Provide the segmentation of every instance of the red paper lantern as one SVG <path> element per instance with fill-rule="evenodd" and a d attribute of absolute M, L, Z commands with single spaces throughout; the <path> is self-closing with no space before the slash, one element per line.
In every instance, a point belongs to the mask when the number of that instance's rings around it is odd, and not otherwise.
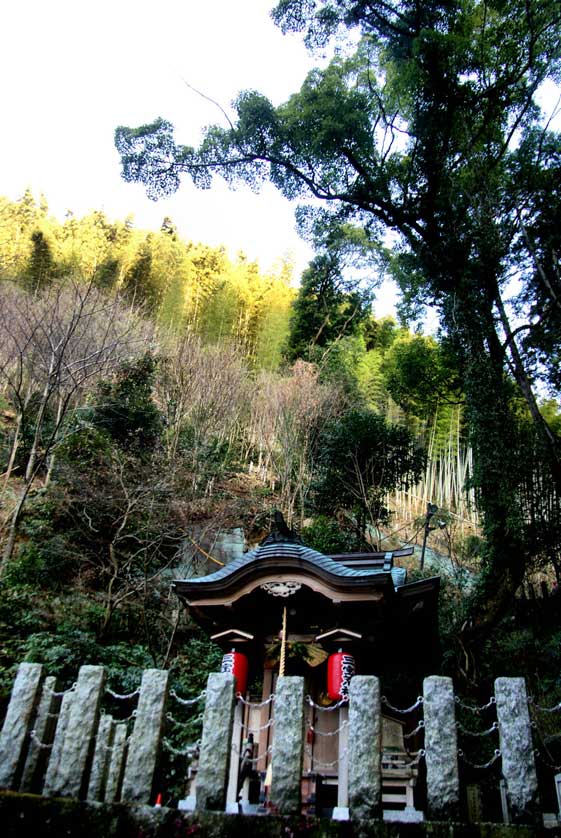
<path fill-rule="evenodd" d="M 231 673 L 235 676 L 236 682 L 236 692 L 244 696 L 247 690 L 248 668 L 248 660 L 245 655 L 232 649 L 230 653 L 225 654 L 222 659 L 221 672 Z"/>
<path fill-rule="evenodd" d="M 328 697 L 332 700 L 348 699 L 350 682 L 355 673 L 355 660 L 353 656 L 340 650 L 329 656 L 328 661 L 327 688 Z"/>

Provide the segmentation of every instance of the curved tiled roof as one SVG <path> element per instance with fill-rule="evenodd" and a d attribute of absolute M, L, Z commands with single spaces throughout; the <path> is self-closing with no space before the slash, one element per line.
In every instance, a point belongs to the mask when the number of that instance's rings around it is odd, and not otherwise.
<path fill-rule="evenodd" d="M 255 549 L 242 555 L 218 570 L 206 576 L 184 580 L 189 586 L 196 585 L 217 583 L 224 581 L 241 570 L 262 562 L 266 563 L 270 568 L 272 560 L 280 561 L 287 560 L 300 562 L 342 580 L 363 580 L 374 577 L 389 576 L 389 572 L 385 572 L 378 569 L 358 569 L 350 568 L 300 543 L 276 541 L 262 544 Z"/>

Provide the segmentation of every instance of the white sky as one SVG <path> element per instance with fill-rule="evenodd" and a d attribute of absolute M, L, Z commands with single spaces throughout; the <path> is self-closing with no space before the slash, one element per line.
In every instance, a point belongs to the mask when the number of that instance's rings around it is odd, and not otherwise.
<path fill-rule="evenodd" d="M 53 213 L 62 219 L 68 208 L 79 216 L 92 209 L 103 209 L 110 218 L 123 218 L 132 211 L 137 227 L 158 229 L 165 215 L 170 215 L 185 238 L 214 245 L 224 244 L 233 255 L 240 249 L 267 270 L 279 257 L 291 255 L 299 274 L 313 254 L 294 232 L 293 206 L 268 184 L 257 195 L 242 186 L 231 192 L 221 180 L 209 191 L 196 190 L 187 177 L 174 197 L 155 203 L 147 199 L 142 186 L 123 183 L 113 137 L 116 125 L 138 126 L 162 115 L 176 126 L 177 141 L 195 145 L 205 124 L 222 119 L 218 109 L 185 87 L 183 78 L 227 108 L 240 90 L 256 87 L 277 105 L 297 89 L 314 62 L 297 36 L 283 36 L 268 16 L 274 0 L 128 0 L 4 0 L 0 8 L 0 91 L 4 129 L 0 135 L 0 193 L 16 200 L 29 185 L 36 195 L 43 191 Z M 391 309 L 395 297 L 387 285 L 381 290 L 375 312 L 379 316 Z"/>

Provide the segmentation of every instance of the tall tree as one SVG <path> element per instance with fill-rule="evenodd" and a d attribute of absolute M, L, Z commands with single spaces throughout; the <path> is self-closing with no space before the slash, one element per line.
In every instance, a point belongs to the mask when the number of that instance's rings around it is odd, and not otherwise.
<path fill-rule="evenodd" d="M 270 180 L 289 198 L 312 196 L 326 201 L 336 222 L 358 224 L 372 238 L 381 240 L 389 228 L 396 238 L 392 264 L 411 302 L 438 305 L 442 323 L 461 368 L 466 398 L 466 416 L 475 457 L 474 479 L 484 520 L 487 554 L 482 580 L 485 590 L 473 623 L 476 635 L 485 632 L 503 614 L 522 579 L 529 551 L 516 476 L 517 443 L 506 357 L 516 345 L 500 308 L 512 270 L 520 264 L 519 251 L 536 252 L 555 231 L 539 197 L 538 185 L 559 178 L 559 155 L 544 150 L 560 143 L 543 124 L 536 96 L 544 80 L 556 77 L 561 67 L 561 11 L 557 0 L 402 0 L 282 0 L 272 15 L 284 31 L 303 31 L 308 45 L 323 47 L 346 26 L 363 36 L 351 55 L 337 55 L 325 69 L 311 71 L 300 91 L 276 108 L 258 92 L 242 92 L 235 103 L 237 117 L 227 127 L 209 126 L 199 148 L 176 145 L 171 124 L 162 119 L 137 129 L 119 128 L 115 134 L 126 180 L 144 182 L 152 198 L 177 190 L 181 173 L 188 172 L 198 186 L 207 187 L 216 171 L 232 182 Z M 560 442 L 535 415 L 551 478 L 561 487 Z M 546 221 L 548 233 L 522 236 L 521 215 Z M 518 267 L 518 277 L 533 301 L 537 299 L 532 283 L 538 269 Z M 515 378 L 528 401 L 532 400 L 532 371 L 525 367 Z M 516 175 L 523 161 L 525 178 Z"/>
<path fill-rule="evenodd" d="M 337 254 L 324 253 L 313 259 L 303 274 L 300 289 L 294 302 L 286 353 L 290 361 L 300 357 L 306 357 L 311 347 L 324 346 L 345 335 L 355 333 L 360 325 L 369 315 L 371 295 L 360 288 L 356 282 L 345 280 Z"/>
<path fill-rule="evenodd" d="M 32 296 L 9 283 L 3 283 L 0 290 L 0 369 L 4 389 L 16 413 L 16 421 L 7 471 L 6 481 L 13 467 L 20 439 L 27 423 L 30 445 L 26 454 L 21 488 L 9 520 L 0 567 L 0 578 L 13 554 L 19 525 L 27 499 L 39 474 L 43 472 L 49 477 L 55 452 L 62 439 L 70 413 L 76 409 L 88 386 L 121 359 L 132 351 L 135 343 L 141 343 L 143 335 L 137 318 L 117 300 L 104 297 L 90 284 L 86 286 L 69 282 L 55 287 L 50 286 L 43 293 Z M 35 396 L 35 409 L 31 413 L 30 404 Z"/>

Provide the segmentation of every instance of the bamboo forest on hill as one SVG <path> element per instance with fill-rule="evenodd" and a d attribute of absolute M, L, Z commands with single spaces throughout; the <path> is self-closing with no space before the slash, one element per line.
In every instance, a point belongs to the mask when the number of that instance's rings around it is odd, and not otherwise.
<path fill-rule="evenodd" d="M 535 692 L 559 695 L 559 624 L 518 621 L 517 605 L 496 615 L 494 627 L 469 648 L 460 631 L 485 591 L 486 544 L 460 368 L 445 337 L 426 336 L 390 318 L 373 319 L 369 284 L 349 280 L 328 253 L 310 262 L 297 289 L 288 263 L 267 274 L 241 254 L 233 262 L 222 249 L 182 240 L 168 217 L 158 232 L 137 230 L 130 219 L 111 223 L 100 211 L 59 223 L 27 192 L 18 202 L 0 198 L 0 441 L 2 457 L 1 517 L 0 672 L 4 700 L 18 660 L 41 661 L 66 684 L 82 662 L 106 664 L 114 688 L 127 692 L 145 666 L 171 667 L 175 684 L 187 691 L 199 689 L 222 655 L 190 622 L 170 591 L 170 581 L 188 565 L 203 574 L 215 567 L 214 550 L 226 534 L 242 530 L 247 545 L 254 545 L 268 532 L 274 510 L 280 508 L 308 545 L 326 553 L 397 548 L 422 541 L 427 503 L 438 506 L 438 524 L 428 540 L 437 564 L 419 571 L 418 553 L 408 564 L 410 579 L 442 572 L 441 633 L 443 672 L 465 678 L 465 690 L 484 690 L 498 659 L 517 651 L 517 665 L 538 682 Z M 511 476 L 518 500 L 516 526 L 521 527 L 527 548 L 521 587 L 542 582 L 549 588 L 561 581 L 559 498 L 547 475 L 529 407 L 511 382 L 518 469 Z M 558 440 L 561 419 L 555 399 L 543 398 L 539 410 Z M 538 664 L 533 655 L 539 642 L 547 653 Z"/>

